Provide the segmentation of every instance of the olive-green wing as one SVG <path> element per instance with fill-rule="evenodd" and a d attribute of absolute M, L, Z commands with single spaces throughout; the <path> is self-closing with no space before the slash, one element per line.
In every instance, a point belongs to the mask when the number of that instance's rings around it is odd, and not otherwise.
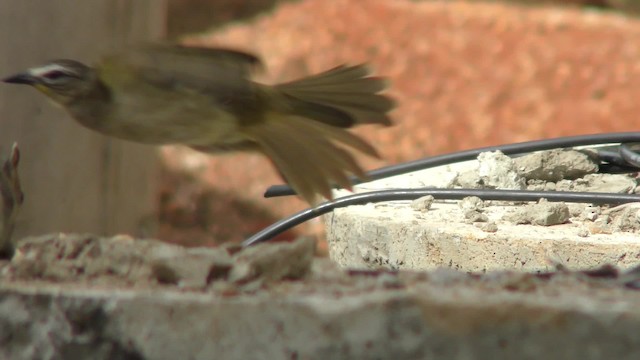
<path fill-rule="evenodd" d="M 253 93 L 253 87 L 249 78 L 253 70 L 262 66 L 259 59 L 253 55 L 238 51 L 218 48 L 189 47 L 177 45 L 151 44 L 146 44 L 104 57 L 98 67 L 103 74 L 107 73 L 108 78 L 119 78 L 123 81 L 139 81 L 162 89 L 196 91 L 218 97 L 222 97 L 222 102 L 226 101 L 229 96 L 236 98 L 243 98 Z"/>

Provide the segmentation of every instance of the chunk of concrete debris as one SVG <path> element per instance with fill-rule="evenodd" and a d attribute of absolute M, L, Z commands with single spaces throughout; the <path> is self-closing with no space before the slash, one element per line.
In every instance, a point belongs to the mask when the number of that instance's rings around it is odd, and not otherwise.
<path fill-rule="evenodd" d="M 485 152 L 480 154 L 477 159 L 478 164 L 477 168 L 459 173 L 455 180 L 455 184 L 465 188 L 513 189 L 519 190 L 527 188 L 525 179 L 518 174 L 514 161 L 509 157 L 499 151 L 494 152 Z"/>
<path fill-rule="evenodd" d="M 640 231 L 640 203 L 627 203 L 602 211 L 603 217 L 602 216 L 603 221 L 599 224 L 604 229 L 606 229 L 610 232 L 636 232 Z"/>
<path fill-rule="evenodd" d="M 571 217 L 577 217 L 581 215 L 587 205 L 583 203 L 569 203 L 567 204 L 570 214 Z"/>
<path fill-rule="evenodd" d="M 478 174 L 485 187 L 500 189 L 526 189 L 526 182 L 518 173 L 514 161 L 509 157 L 499 151 L 481 153 L 478 157 Z"/>
<path fill-rule="evenodd" d="M 233 260 L 234 265 L 229 274 L 228 281 L 240 284 L 251 282 L 267 283 L 287 279 L 298 279 L 302 278 L 308 274 L 310 270 L 315 251 L 315 239 L 311 237 L 302 237 L 291 243 L 286 242 L 280 243 L 264 243 L 246 248 L 234 255 Z"/>
<path fill-rule="evenodd" d="M 561 180 L 556 183 L 556 191 L 578 191 L 597 192 L 620 193 L 632 193 L 637 185 L 635 179 L 627 175 L 619 174 L 589 174 L 584 177 L 572 181 L 570 180 Z"/>
<path fill-rule="evenodd" d="M 477 172 L 477 168 L 472 170 L 467 170 L 459 172 L 456 176 L 453 183 L 454 187 L 458 186 L 463 188 L 470 189 L 482 188 L 483 186 Z"/>
<path fill-rule="evenodd" d="M 147 240 L 135 240 L 128 236 L 117 236 L 110 238 L 101 237 L 89 234 L 50 234 L 41 236 L 24 238 L 17 243 L 16 253 L 7 267 L 3 268 L 3 274 L 17 279 L 36 279 L 60 282 L 70 281 L 100 283 L 108 283 L 116 279 L 131 284 L 147 282 L 152 278 L 150 268 L 148 264 L 149 255 L 155 252 L 160 253 L 167 253 L 175 250 L 179 246 Z"/>
<path fill-rule="evenodd" d="M 150 261 L 153 275 L 158 282 L 165 284 L 169 284 L 176 285 L 182 288 L 188 288 L 201 289 L 206 287 L 211 280 L 213 271 L 217 274 L 229 272 L 233 265 L 232 258 L 227 251 L 222 248 L 193 248 L 182 251 L 172 251 L 165 254 L 161 254 L 153 256 Z"/>
<path fill-rule="evenodd" d="M 584 220 L 591 221 L 595 221 L 598 217 L 602 211 L 600 207 L 598 206 L 588 205 L 590 206 L 585 206 L 582 211 L 578 216 L 579 219 Z"/>
<path fill-rule="evenodd" d="M 471 224 L 481 222 L 487 222 L 489 219 L 487 215 L 483 213 L 484 207 L 484 201 L 478 197 L 474 196 L 470 196 L 462 199 L 458 204 L 458 205 L 463 211 L 465 222 Z"/>
<path fill-rule="evenodd" d="M 432 195 L 427 195 L 412 201 L 411 206 L 414 210 L 422 212 L 427 212 L 431 207 L 435 199 Z"/>
<path fill-rule="evenodd" d="M 458 204 L 458 206 L 463 210 L 472 210 L 481 211 L 483 210 L 485 205 L 483 200 L 480 198 L 476 196 L 470 196 L 463 198 Z"/>
<path fill-rule="evenodd" d="M 108 285 L 133 285 L 150 287 L 171 285 L 186 289 L 204 290 L 214 283 L 220 288 L 220 283 L 224 283 L 227 288 L 246 290 L 242 285 L 250 282 L 256 286 L 284 279 L 298 279 L 309 273 L 315 250 L 315 240 L 311 238 L 302 238 L 291 243 L 266 243 L 247 248 L 222 247 L 218 248 L 187 248 L 150 239 L 134 239 L 128 236 L 103 237 L 87 234 L 50 234 L 42 236 L 26 238 L 19 241 L 15 256 L 1 268 L 0 278 L 14 280 L 42 280 L 63 283 L 69 282 Z"/>
<path fill-rule="evenodd" d="M 599 169 L 597 161 L 586 153 L 576 150 L 568 150 L 556 149 L 552 150 L 529 154 L 521 157 L 513 158 L 518 174 L 528 180 L 542 180 L 552 182 L 556 182 L 560 180 L 567 179 L 571 180 L 580 178 L 588 174 L 596 173 Z"/>
<path fill-rule="evenodd" d="M 586 237 L 590 235 L 590 232 L 588 228 L 586 227 L 582 227 L 578 230 L 577 235 L 580 237 Z"/>
<path fill-rule="evenodd" d="M 148 239 L 134 239 L 128 236 L 102 237 L 89 234 L 50 234 L 42 236 L 25 238 L 19 241 L 16 254 L 7 267 L 3 268 L 3 275 L 16 279 L 36 279 L 60 282 L 74 281 L 78 283 L 87 282 L 105 284 L 119 283 L 132 284 L 153 284 L 176 285 L 183 288 L 205 288 L 212 269 L 231 268 L 232 258 L 225 248 L 189 248 Z"/>
<path fill-rule="evenodd" d="M 492 233 L 494 233 L 498 231 L 498 227 L 496 223 L 492 221 L 490 222 L 480 222 L 474 223 L 474 226 L 485 232 Z"/>
<path fill-rule="evenodd" d="M 540 203 L 527 205 L 519 208 L 507 214 L 503 218 L 503 220 L 518 224 L 531 224 L 535 225 L 548 226 L 566 223 L 571 217 L 568 206 L 564 203 L 560 202 L 551 202 L 541 201 Z"/>
<path fill-rule="evenodd" d="M 585 151 L 556 149 L 512 158 L 499 151 L 482 153 L 477 157 L 478 163 L 476 168 L 460 172 L 455 179 L 454 184 L 466 188 L 523 189 L 546 191 L 583 191 L 629 193 L 633 192 L 637 185 L 635 180 L 626 175 L 612 174 L 596 174 L 599 168 L 597 161 Z"/>
<path fill-rule="evenodd" d="M 487 215 L 477 210 L 465 210 L 464 213 L 465 222 L 468 223 L 487 222 L 489 219 Z"/>

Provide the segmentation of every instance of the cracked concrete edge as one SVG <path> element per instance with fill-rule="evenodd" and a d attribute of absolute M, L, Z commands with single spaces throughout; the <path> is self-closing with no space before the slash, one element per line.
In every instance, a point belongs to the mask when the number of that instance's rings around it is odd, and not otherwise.
<path fill-rule="evenodd" d="M 294 293 L 282 296 L 272 295 L 217 298 L 210 294 L 180 293 L 172 291 L 72 290 L 53 287 L 3 286 L 0 292 L 0 355 L 12 359 L 159 359 L 355 359 L 406 358 L 463 359 L 483 358 L 554 359 L 578 358 L 585 359 L 635 359 L 640 357 L 640 346 L 635 339 L 640 327 L 637 295 L 634 303 L 619 299 L 615 307 L 584 298 L 575 305 L 565 298 L 558 307 L 544 306 L 535 301 L 512 300 L 458 288 L 442 291 L 429 288 L 406 290 L 379 290 L 361 294 L 344 294 L 338 297 L 330 293 Z M 596 312 L 592 310 L 606 307 L 606 311 Z"/>

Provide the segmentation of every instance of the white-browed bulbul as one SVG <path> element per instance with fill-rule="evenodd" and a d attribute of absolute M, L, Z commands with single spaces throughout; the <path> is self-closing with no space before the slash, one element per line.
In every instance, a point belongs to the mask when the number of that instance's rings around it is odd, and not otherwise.
<path fill-rule="evenodd" d="M 73 60 L 56 60 L 6 78 L 5 82 L 31 85 L 67 110 L 72 117 L 84 126 L 109 136 L 141 143 L 158 145 L 182 144 L 207 153 L 237 150 L 257 150 L 270 158 L 292 188 L 309 203 L 315 203 L 318 195 L 331 199 L 331 184 L 335 183 L 346 188 L 350 187 L 349 173 L 363 178 L 364 172 L 349 150 L 354 149 L 375 157 L 379 156 L 373 146 L 346 130 L 352 126 L 370 123 L 392 125 L 388 114 L 394 107 L 394 101 L 380 93 L 388 86 L 383 78 L 371 76 L 366 65 L 341 66 L 313 76 L 272 86 L 250 80 L 251 70 L 260 65 L 260 60 L 252 55 L 232 50 L 152 44 L 140 46 L 105 57 L 93 68 Z"/>

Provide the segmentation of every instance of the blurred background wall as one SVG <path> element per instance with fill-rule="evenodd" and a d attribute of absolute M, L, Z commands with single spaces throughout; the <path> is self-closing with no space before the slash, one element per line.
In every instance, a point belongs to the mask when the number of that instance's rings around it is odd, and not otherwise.
<path fill-rule="evenodd" d="M 156 149 L 111 140 L 83 128 L 69 118 L 62 110 L 51 105 L 46 98 L 33 89 L 0 83 L 0 152 L 7 152 L 13 142 L 18 142 L 22 155 L 19 171 L 25 196 L 25 202 L 17 222 L 15 237 L 52 232 L 91 232 L 100 234 L 127 233 L 140 234 L 142 218 L 155 216 L 158 162 Z M 5 1 L 0 2 L 0 79 L 55 58 L 71 58 L 90 63 L 104 53 L 131 43 L 158 39 L 164 36 L 166 27 L 166 4 L 165 0 L 23 1 Z"/>

